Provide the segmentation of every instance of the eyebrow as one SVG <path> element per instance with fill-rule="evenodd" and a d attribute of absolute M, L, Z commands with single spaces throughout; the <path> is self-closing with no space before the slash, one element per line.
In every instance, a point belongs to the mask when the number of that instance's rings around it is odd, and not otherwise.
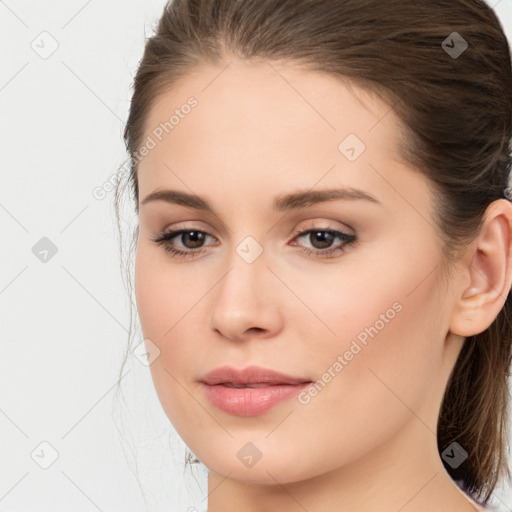
<path fill-rule="evenodd" d="M 276 197 L 272 205 L 274 211 L 281 212 L 300 209 L 309 207 L 319 203 L 336 200 L 365 200 L 377 204 L 381 204 L 377 199 L 361 190 L 352 188 L 343 188 L 339 189 L 329 189 L 313 191 L 300 191 Z M 151 193 L 142 200 L 140 204 L 144 205 L 152 202 L 161 201 L 215 214 L 214 208 L 210 205 L 208 201 L 197 195 L 174 190 L 159 190 Z"/>

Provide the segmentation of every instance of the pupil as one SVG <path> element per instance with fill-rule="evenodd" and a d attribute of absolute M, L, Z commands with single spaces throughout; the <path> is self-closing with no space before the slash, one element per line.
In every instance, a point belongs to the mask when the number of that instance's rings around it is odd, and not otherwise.
<path fill-rule="evenodd" d="M 182 242 L 186 247 L 191 249 L 196 248 L 201 246 L 204 241 L 204 233 L 197 231 L 191 231 L 186 233 L 182 233 Z M 187 237 L 190 242 L 190 244 L 186 242 Z"/>
<path fill-rule="evenodd" d="M 321 232 L 312 232 L 310 235 L 310 240 L 313 246 L 318 249 L 327 248 L 332 244 L 333 240 L 333 234 L 326 232 L 319 231 Z M 319 245 L 316 243 L 319 242 Z"/>

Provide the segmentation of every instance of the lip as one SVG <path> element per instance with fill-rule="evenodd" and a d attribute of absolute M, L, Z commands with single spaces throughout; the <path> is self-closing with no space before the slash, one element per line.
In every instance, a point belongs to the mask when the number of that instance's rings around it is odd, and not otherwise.
<path fill-rule="evenodd" d="M 239 370 L 229 366 L 223 366 L 210 372 L 200 379 L 207 397 L 211 403 L 223 411 L 238 416 L 256 416 L 297 395 L 303 389 L 313 382 L 304 378 L 291 376 L 274 370 L 252 366 Z"/>
<path fill-rule="evenodd" d="M 250 366 L 240 370 L 229 366 L 222 366 L 206 374 L 200 381 L 208 385 L 213 385 L 225 383 L 239 384 L 268 384 L 266 385 L 283 384 L 294 385 L 312 381 L 305 378 L 291 376 L 277 371 L 256 366 Z"/>

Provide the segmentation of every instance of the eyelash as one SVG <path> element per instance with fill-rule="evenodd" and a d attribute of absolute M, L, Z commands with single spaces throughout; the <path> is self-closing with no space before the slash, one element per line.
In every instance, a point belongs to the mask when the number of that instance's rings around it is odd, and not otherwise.
<path fill-rule="evenodd" d="M 311 249 L 304 247 L 300 247 L 300 251 L 309 255 L 313 255 L 317 257 L 335 257 L 331 255 L 345 252 L 349 246 L 353 245 L 357 240 L 355 235 L 349 234 L 341 231 L 328 228 L 320 228 L 311 226 L 303 230 L 297 230 L 293 235 L 294 239 L 309 235 L 316 232 L 326 233 L 342 240 L 344 244 L 334 248 L 328 248 L 327 250 Z M 162 233 L 151 239 L 158 245 L 163 245 L 164 250 L 173 257 L 190 258 L 204 251 L 204 247 L 197 249 L 184 250 L 173 247 L 169 242 L 174 238 L 180 235 L 192 232 L 199 233 L 209 236 L 205 231 L 192 228 L 186 228 Z"/>

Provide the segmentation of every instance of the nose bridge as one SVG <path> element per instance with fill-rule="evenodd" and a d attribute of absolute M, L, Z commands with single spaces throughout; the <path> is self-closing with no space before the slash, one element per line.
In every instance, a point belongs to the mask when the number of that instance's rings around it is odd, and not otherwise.
<path fill-rule="evenodd" d="M 217 303 L 227 301 L 232 309 L 240 308 L 244 305 L 252 304 L 253 307 L 257 305 L 261 299 L 261 286 L 264 280 L 263 273 L 268 272 L 266 265 L 266 253 L 264 254 L 263 246 L 252 236 L 247 236 L 240 242 L 234 246 L 227 260 L 227 266 L 228 271 L 219 284 L 219 291 L 217 299 Z"/>
<path fill-rule="evenodd" d="M 275 295 L 268 288 L 269 284 L 266 253 L 260 243 L 253 236 L 246 236 L 234 249 L 227 261 L 227 271 L 218 284 L 217 291 L 214 298 L 211 315 L 211 326 L 229 338 L 239 338 L 249 329 L 257 328 L 265 331 L 274 332 L 280 324 L 280 314 Z"/>

